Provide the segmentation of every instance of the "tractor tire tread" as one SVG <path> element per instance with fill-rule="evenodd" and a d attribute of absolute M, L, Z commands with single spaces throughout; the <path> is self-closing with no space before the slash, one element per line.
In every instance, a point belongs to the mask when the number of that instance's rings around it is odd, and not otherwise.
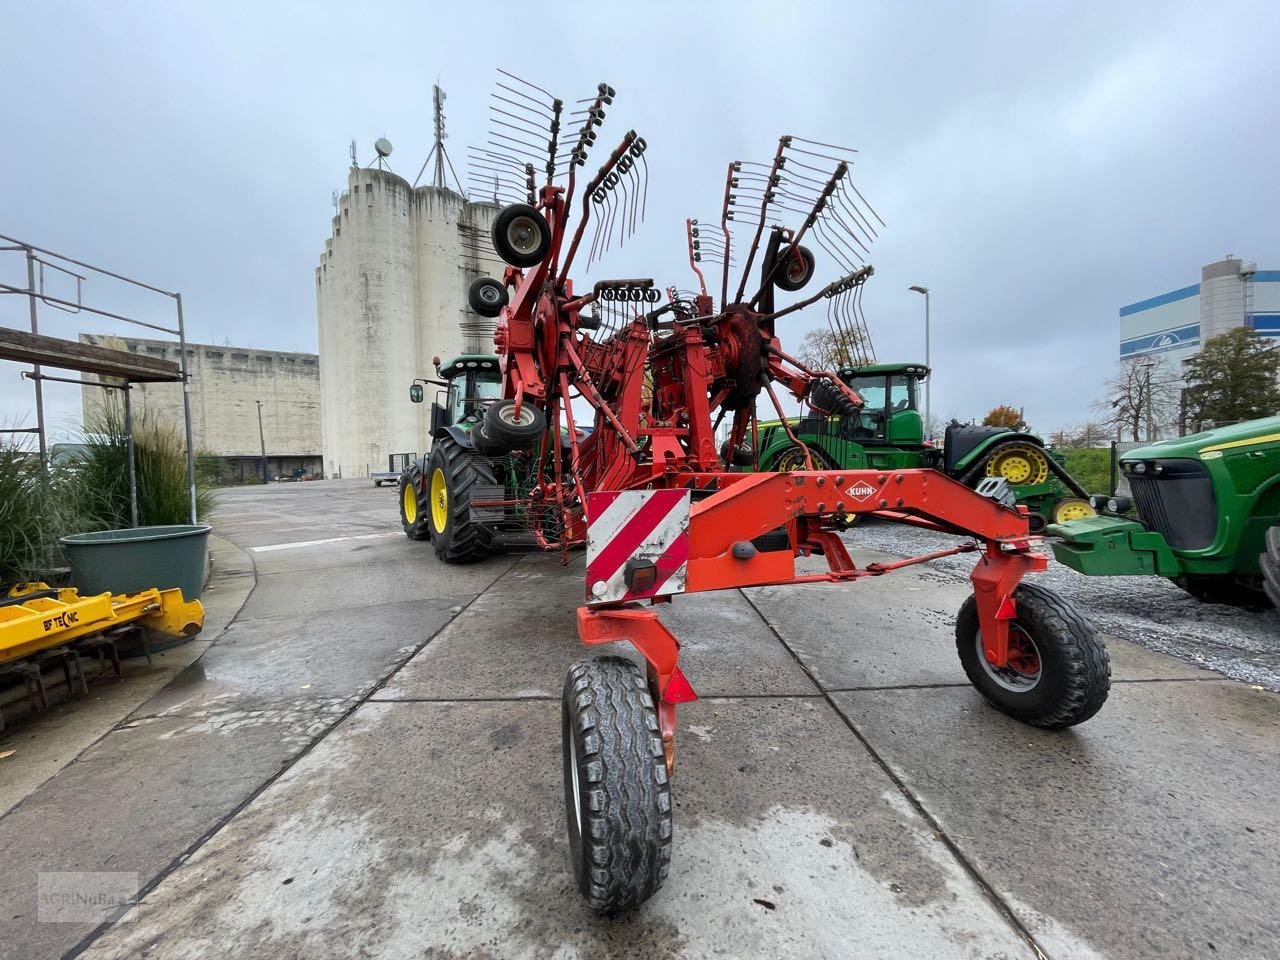
<path fill-rule="evenodd" d="M 447 538 L 433 537 L 439 558 L 446 563 L 463 563 L 481 559 L 489 555 L 493 546 L 493 531 L 471 519 L 471 492 L 476 483 L 496 484 L 496 477 L 492 465 L 487 459 L 465 448 L 448 436 L 443 436 L 435 443 L 443 462 L 448 496 L 449 517 L 447 530 L 452 527 Z M 435 461 L 435 450 L 428 466 Z"/>
<path fill-rule="evenodd" d="M 1040 650 L 1042 666 L 1048 658 L 1044 645 L 1051 641 L 1061 658 L 1062 688 L 1060 695 L 1047 708 L 1036 711 L 1016 711 L 989 694 L 991 680 L 976 659 L 975 637 L 979 628 L 976 601 L 971 594 L 962 606 L 956 624 L 957 648 L 968 679 L 993 706 L 1031 725 L 1047 729 L 1061 729 L 1082 723 L 1095 715 L 1106 701 L 1110 688 L 1110 659 L 1105 645 L 1094 630 L 1066 600 L 1051 590 L 1036 583 L 1024 582 L 1013 592 L 1018 617 L 1038 629 L 1033 636 Z"/>
<path fill-rule="evenodd" d="M 423 469 L 415 461 L 402 473 L 397 485 L 400 517 L 403 531 L 408 539 L 419 541 L 430 539 L 429 515 L 427 499 L 418 488 Z M 404 489 L 407 484 L 414 484 L 417 502 L 417 513 L 413 524 L 409 523 L 404 511 Z"/>
<path fill-rule="evenodd" d="M 580 778 L 585 778 L 580 863 L 575 864 L 579 886 L 592 909 L 611 915 L 644 902 L 659 889 L 669 872 L 672 843 L 672 798 L 657 717 L 643 667 L 624 657 L 608 656 L 582 660 L 569 669 L 562 704 L 568 722 L 576 724 Z M 566 777 L 566 798 L 571 818 L 574 811 L 571 782 Z"/>
<path fill-rule="evenodd" d="M 1275 608 L 1280 609 L 1280 524 L 1270 526 L 1265 535 L 1265 550 L 1259 557 L 1262 588 L 1267 598 Z"/>

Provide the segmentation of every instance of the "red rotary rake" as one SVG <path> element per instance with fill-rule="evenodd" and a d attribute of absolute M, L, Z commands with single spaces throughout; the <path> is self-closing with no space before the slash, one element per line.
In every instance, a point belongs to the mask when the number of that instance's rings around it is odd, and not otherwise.
<path fill-rule="evenodd" d="M 829 372 L 814 370 L 784 352 L 774 331 L 778 318 L 825 300 L 832 331 L 848 344 L 862 326 L 856 298 L 873 269 L 862 260 L 879 219 L 849 180 L 851 151 L 791 136 L 781 137 L 771 163 L 730 163 L 718 231 L 688 221 L 686 239 L 698 291 L 659 290 L 651 279 L 610 280 L 578 291 L 569 272 L 578 259 L 594 260 L 629 238 L 647 205 L 646 141 L 628 131 L 585 185 L 578 176 L 616 92 L 604 83 L 573 112 L 541 89 L 505 73 L 492 106 L 496 132 L 471 158 L 486 189 L 513 202 L 496 217 L 492 241 L 506 271 L 472 305 L 500 318 L 495 337 L 502 374 L 502 396 L 469 431 L 455 425 L 437 431 L 431 462 L 443 481 L 431 534 L 442 557 L 456 561 L 481 555 L 503 523 L 519 522 L 549 551 L 586 546 L 586 599 L 577 616 L 580 638 L 588 646 L 627 640 L 643 657 L 645 668 L 616 655 L 586 659 L 570 668 L 563 697 L 564 770 L 570 842 L 579 888 L 593 907 L 610 914 L 642 902 L 658 889 L 667 873 L 672 843 L 671 773 L 675 757 L 676 705 L 697 698 L 679 663 L 680 645 L 654 610 L 679 594 L 781 583 L 847 584 L 947 555 L 973 551 L 973 593 L 957 614 L 957 650 L 970 681 L 995 707 L 1030 724 L 1057 729 L 1081 722 L 1101 708 L 1110 687 L 1107 652 L 1091 628 L 1047 589 L 1021 579 L 1045 568 L 1025 514 L 999 486 L 979 494 L 933 470 L 814 470 L 774 473 L 734 471 L 753 461 L 756 402 L 763 394 L 782 417 L 776 385 L 817 410 L 857 412 L 863 401 Z M 858 568 L 838 535 L 854 513 L 972 538 L 946 551 Z M 816 261 L 805 240 L 823 250 L 843 276 L 784 307 L 774 303 L 777 291 L 798 292 L 813 280 Z M 708 293 L 701 264 L 720 266 L 719 299 Z M 797 557 L 824 557 L 826 572 L 797 573 Z M 561 144 L 561 122 L 582 124 L 566 146 Z M 716 445 L 716 430 L 728 418 L 728 442 Z M 743 259 L 732 297 L 730 267 Z"/>

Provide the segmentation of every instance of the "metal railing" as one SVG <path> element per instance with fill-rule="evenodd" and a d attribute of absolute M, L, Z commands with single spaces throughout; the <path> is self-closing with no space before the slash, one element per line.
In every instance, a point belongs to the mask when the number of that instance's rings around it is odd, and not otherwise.
<path fill-rule="evenodd" d="M 188 358 L 181 294 L 0 234 L 0 253 L 21 253 L 26 259 L 27 285 L 22 287 L 0 282 L 0 295 L 27 296 L 30 332 L 39 335 L 39 304 L 70 313 L 87 313 L 174 336 L 178 339 L 184 418 L 190 522 L 197 522 L 196 507 L 195 460 L 189 390 Z M 151 323 L 84 303 L 85 282 L 94 276 L 108 278 L 173 299 L 176 326 L 172 327 Z M 48 451 L 42 383 L 47 380 L 76 383 L 82 386 L 104 386 L 94 381 L 52 377 L 43 374 L 39 364 L 32 364 L 31 373 L 24 375 L 34 383 L 37 427 L 8 430 L 3 432 L 36 433 L 42 467 L 48 469 Z M 46 270 L 73 277 L 76 282 L 76 301 L 56 297 L 45 290 Z M 131 454 L 130 463 L 134 519 L 136 525 L 136 492 Z M 126 379 L 123 388 L 127 416 L 130 384 Z M 72 267 L 87 271 L 78 274 Z M 131 429 L 128 443 L 132 450 Z"/>

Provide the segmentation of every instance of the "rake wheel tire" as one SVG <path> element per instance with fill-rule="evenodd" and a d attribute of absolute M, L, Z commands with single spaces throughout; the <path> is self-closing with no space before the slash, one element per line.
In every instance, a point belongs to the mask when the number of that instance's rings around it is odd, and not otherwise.
<path fill-rule="evenodd" d="M 1097 713 L 1108 697 L 1111 671 L 1107 649 L 1092 627 L 1061 597 L 1039 584 L 1024 582 L 1014 591 L 1016 610 L 1014 624 L 1032 640 L 1039 655 L 1040 675 L 1035 685 L 1021 693 L 1005 688 L 992 677 L 985 660 L 980 661 L 979 620 L 974 596 L 967 597 L 956 620 L 957 652 L 968 679 L 993 707 L 1027 724 L 1048 729 L 1061 729 L 1084 722 Z"/>
<path fill-rule="evenodd" d="M 500 282 L 491 278 L 483 277 L 476 280 L 468 287 L 468 303 L 472 310 L 480 316 L 488 318 L 494 318 L 498 317 L 502 309 L 509 301 L 507 290 Z"/>
<path fill-rule="evenodd" d="M 540 409 L 526 402 L 521 406 L 521 416 L 519 422 L 514 418 L 515 400 L 500 400 L 487 407 L 483 424 L 484 441 L 504 450 L 527 448 L 543 437 L 547 429 L 546 417 Z"/>
<path fill-rule="evenodd" d="M 410 540 L 430 540 L 429 509 L 421 482 L 422 472 L 420 467 L 415 461 L 400 476 L 398 485 L 400 517 L 403 531 Z M 406 487 L 411 487 L 415 505 L 413 519 L 410 518 L 406 509 Z"/>
<path fill-rule="evenodd" d="M 475 484 L 497 484 L 493 465 L 485 458 L 463 447 L 451 437 L 444 435 L 435 441 L 428 463 L 425 500 L 431 538 L 439 559 L 447 563 L 463 563 L 482 559 L 492 551 L 493 530 L 471 519 L 471 500 Z M 438 526 L 432 508 L 432 479 L 437 468 L 443 473 L 447 500 L 443 530 Z"/>
<path fill-rule="evenodd" d="M 500 258 L 508 264 L 522 269 L 537 266 L 546 256 L 551 244 L 551 231 L 545 219 L 538 210 L 527 204 L 513 204 L 501 210 L 493 222 L 492 237 L 494 247 Z"/>
<path fill-rule="evenodd" d="M 1263 591 L 1274 607 L 1280 610 L 1280 525 L 1274 525 L 1267 530 L 1265 537 L 1265 552 L 1260 555 L 1260 566 Z"/>
<path fill-rule="evenodd" d="M 798 291 L 809 283 L 815 273 L 815 258 L 811 251 L 802 245 L 795 248 L 789 245 L 777 251 L 777 268 L 774 273 L 773 284 L 780 289 L 789 292 Z M 795 253 L 797 248 L 802 266 L 795 263 Z"/>
<path fill-rule="evenodd" d="M 593 910 L 610 915 L 638 906 L 657 892 L 668 874 L 672 843 L 672 796 L 657 716 L 644 669 L 627 658 L 609 656 L 580 660 L 568 672 L 562 696 L 562 740 L 567 821 L 571 858 L 579 889 Z"/>

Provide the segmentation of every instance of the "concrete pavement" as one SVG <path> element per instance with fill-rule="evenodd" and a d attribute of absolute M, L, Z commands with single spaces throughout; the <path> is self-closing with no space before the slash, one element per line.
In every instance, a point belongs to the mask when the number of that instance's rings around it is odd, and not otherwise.
<path fill-rule="evenodd" d="M 673 874 L 655 899 L 624 919 L 602 920 L 582 907 L 568 869 L 561 790 L 558 695 L 567 665 L 584 654 L 572 629 L 582 572 L 540 555 L 500 557 L 462 568 L 438 565 L 429 546 L 399 537 L 393 492 L 364 483 L 333 481 L 227 491 L 215 522 L 218 532 L 249 551 L 257 581 L 241 613 L 196 664 L 0 822 L 4 914 L 0 957 L 333 957 L 660 957 L 1259 957 L 1277 956 L 1280 866 L 1277 862 L 1280 698 L 1128 644 L 1113 643 L 1114 692 L 1099 717 L 1065 734 L 1034 731 L 993 712 L 963 680 L 950 628 L 964 590 L 920 567 L 847 588 L 793 587 L 683 597 L 662 613 L 685 644 L 681 663 L 704 699 L 681 709 Z M 40 871 L 136 871 L 141 899 L 116 925 L 39 923 L 34 893 Z"/>

